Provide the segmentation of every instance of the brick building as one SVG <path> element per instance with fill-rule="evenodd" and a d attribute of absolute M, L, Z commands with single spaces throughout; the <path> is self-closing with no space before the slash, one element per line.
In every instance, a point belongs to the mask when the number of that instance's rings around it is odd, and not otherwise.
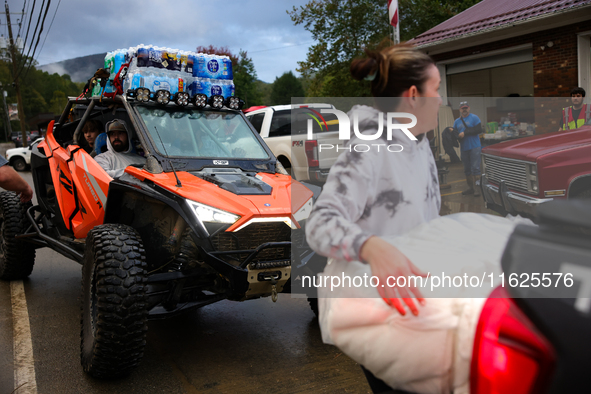
<path fill-rule="evenodd" d="M 485 0 L 414 38 L 412 42 L 435 59 L 442 77 L 441 94 L 445 101 L 455 109 L 462 99 L 471 99 L 473 111 L 490 121 L 497 120 L 500 114 L 509 111 L 518 112 L 522 119 L 538 125 L 537 132 L 556 131 L 561 108 L 567 102 L 572 87 L 581 86 L 588 92 L 586 102 L 591 94 L 591 0 Z M 502 100 L 498 99 L 515 96 L 536 98 Z"/>

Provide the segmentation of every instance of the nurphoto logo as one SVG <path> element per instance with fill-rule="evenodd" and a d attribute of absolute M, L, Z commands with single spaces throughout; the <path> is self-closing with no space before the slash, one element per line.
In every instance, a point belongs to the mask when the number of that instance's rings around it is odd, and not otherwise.
<path fill-rule="evenodd" d="M 332 108 L 314 110 L 310 108 L 305 108 L 313 112 L 307 114 L 311 117 L 307 121 L 307 140 L 313 140 L 313 121 L 316 121 L 322 131 L 323 127 L 329 128 L 322 114 L 331 114 L 337 117 L 338 121 L 339 136 L 339 140 L 346 141 L 351 140 L 351 123 L 353 126 L 353 134 L 359 139 L 365 141 L 375 141 L 381 138 L 384 132 L 384 118 L 386 118 L 386 140 L 391 142 L 392 138 L 393 130 L 400 130 L 411 140 L 417 140 L 417 138 L 411 133 L 409 129 L 417 125 L 417 117 L 410 113 L 398 112 L 386 113 L 386 117 L 382 112 L 378 112 L 378 127 L 374 134 L 362 133 L 359 129 L 359 124 L 358 113 L 354 111 L 351 120 L 345 112 Z M 399 144 L 359 144 L 343 146 L 321 143 L 318 147 L 319 151 L 336 149 L 336 151 L 343 150 L 362 152 L 372 151 L 372 147 L 378 151 L 382 148 L 390 152 L 402 152 L 403 146 Z M 394 119 L 410 119 L 411 123 L 400 123 L 394 122 Z"/>

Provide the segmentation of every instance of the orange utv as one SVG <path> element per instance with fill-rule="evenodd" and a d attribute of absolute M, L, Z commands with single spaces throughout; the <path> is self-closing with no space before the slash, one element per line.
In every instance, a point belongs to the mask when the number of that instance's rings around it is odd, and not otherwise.
<path fill-rule="evenodd" d="M 8 280 L 27 277 L 32 272 L 36 248 L 48 247 L 82 264 L 81 361 L 84 370 L 96 377 L 110 378 L 129 374 L 143 357 L 148 319 L 167 317 L 188 309 L 200 307 L 222 300 L 245 301 L 289 291 L 292 261 L 292 242 L 302 244 L 294 261 L 303 266 L 300 257 L 310 259 L 301 229 L 312 208 L 313 193 L 303 185 L 291 179 L 240 110 L 236 100 L 229 104 L 220 96 L 187 104 L 187 100 L 160 100 L 130 91 L 124 96 L 71 99 L 58 122 L 50 124 L 44 141 L 33 147 L 31 168 L 38 205 L 21 205 L 13 192 L 0 194 L 0 278 Z M 132 149 L 145 159 L 145 164 L 127 167 L 122 176 L 113 180 L 83 147 L 82 127 L 91 119 L 98 119 L 104 124 L 115 119 L 123 120 L 132 131 Z"/>

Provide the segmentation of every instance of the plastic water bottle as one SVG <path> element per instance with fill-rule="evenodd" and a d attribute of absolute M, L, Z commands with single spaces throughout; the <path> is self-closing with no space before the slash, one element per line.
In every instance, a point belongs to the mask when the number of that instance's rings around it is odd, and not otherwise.
<path fill-rule="evenodd" d="M 208 96 L 221 95 L 223 96 L 223 92 L 222 85 L 223 81 L 219 80 L 209 79 L 209 88 L 210 94 L 208 94 Z"/>
<path fill-rule="evenodd" d="M 149 49 L 151 48 L 144 46 L 142 43 L 137 49 L 137 66 L 141 68 L 145 68 L 149 67 L 150 64 L 149 59 Z"/>
<path fill-rule="evenodd" d="M 110 78 L 111 82 L 120 71 L 122 65 L 126 63 L 126 58 L 127 50 L 118 49 L 118 50 L 114 52 L 113 61 L 113 70 L 111 73 Z"/>
<path fill-rule="evenodd" d="M 227 56 L 223 56 L 221 61 L 222 67 L 222 73 L 220 77 L 220 79 L 231 80 L 233 80 L 233 72 L 232 63 L 231 59 Z"/>

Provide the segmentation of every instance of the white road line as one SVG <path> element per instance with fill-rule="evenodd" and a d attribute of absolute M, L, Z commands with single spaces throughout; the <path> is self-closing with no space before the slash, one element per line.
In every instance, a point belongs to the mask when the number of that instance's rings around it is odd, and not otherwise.
<path fill-rule="evenodd" d="M 28 312 L 24 290 L 23 281 L 10 281 L 13 322 L 14 360 L 14 394 L 36 394 L 37 391 L 32 342 Z"/>

